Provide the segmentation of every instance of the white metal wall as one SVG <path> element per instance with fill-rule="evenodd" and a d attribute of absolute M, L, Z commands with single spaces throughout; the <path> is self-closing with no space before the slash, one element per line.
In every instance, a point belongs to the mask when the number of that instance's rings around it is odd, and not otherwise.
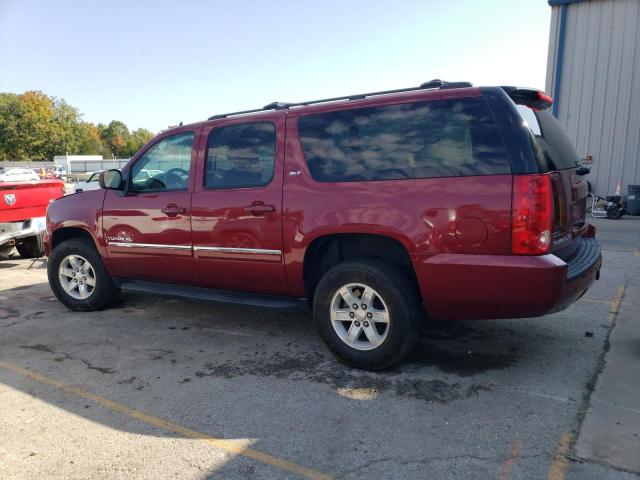
<path fill-rule="evenodd" d="M 553 6 L 546 79 L 546 89 L 558 103 L 558 117 L 575 143 L 580 156 L 592 155 L 594 160 L 589 178 L 596 192 L 602 195 L 614 193 L 618 181 L 622 181 L 622 193 L 626 194 L 626 184 L 640 184 L 640 0 L 589 0 L 567 5 L 567 13 L 563 64 L 559 93 L 555 85 L 561 6 Z"/>

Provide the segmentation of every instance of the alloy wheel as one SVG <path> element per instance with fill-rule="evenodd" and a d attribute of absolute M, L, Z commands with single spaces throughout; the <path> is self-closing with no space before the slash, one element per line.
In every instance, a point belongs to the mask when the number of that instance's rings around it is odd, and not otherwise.
<path fill-rule="evenodd" d="M 390 317 L 388 307 L 380 294 L 370 286 L 362 283 L 348 283 L 339 288 L 333 296 L 330 305 L 330 315 L 332 327 L 340 339 L 352 348 L 363 351 L 372 350 L 380 346 L 386 340 L 390 326 Z"/>
<path fill-rule="evenodd" d="M 83 257 L 79 255 L 68 255 L 61 261 L 58 273 L 60 284 L 65 293 L 77 300 L 85 300 L 91 296 L 95 290 L 96 286 L 96 276 L 93 266 Z"/>

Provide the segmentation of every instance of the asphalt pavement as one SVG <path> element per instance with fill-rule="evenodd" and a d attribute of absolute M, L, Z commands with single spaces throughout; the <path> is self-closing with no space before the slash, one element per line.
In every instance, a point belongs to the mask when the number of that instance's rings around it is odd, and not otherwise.
<path fill-rule="evenodd" d="M 434 323 L 427 327 L 413 356 L 400 367 L 380 373 L 363 372 L 339 364 L 316 335 L 310 316 L 128 294 L 122 294 L 115 307 L 97 313 L 70 312 L 54 298 L 46 281 L 46 260 L 22 260 L 12 257 L 0 263 L 0 478 L 268 479 L 298 478 L 381 479 L 640 479 L 634 458 L 640 458 L 639 332 L 640 218 L 624 217 L 620 220 L 595 220 L 605 259 L 601 278 L 579 302 L 561 313 L 534 319 Z"/>

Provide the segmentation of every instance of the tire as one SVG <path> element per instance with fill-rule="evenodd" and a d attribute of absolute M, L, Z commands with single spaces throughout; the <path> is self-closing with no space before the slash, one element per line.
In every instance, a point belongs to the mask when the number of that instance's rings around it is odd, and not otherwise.
<path fill-rule="evenodd" d="M 619 208 L 614 207 L 609 209 L 608 209 L 606 213 L 607 218 L 612 219 L 618 219 L 622 217 L 623 213 Z"/>
<path fill-rule="evenodd" d="M 49 259 L 47 270 L 49 283 L 55 296 L 65 305 L 73 310 L 80 311 L 90 311 L 103 309 L 111 304 L 117 298 L 119 290 L 105 269 L 100 257 L 91 241 L 81 238 L 67 240 L 55 247 Z M 73 274 L 78 275 L 77 279 L 84 284 L 84 297 L 79 284 L 70 293 L 65 289 L 62 282 L 68 280 L 68 286 L 74 279 L 67 277 L 63 277 L 61 273 L 61 264 L 67 271 L 75 269 L 70 259 L 75 259 L 75 264 L 79 270 Z M 80 260 L 84 260 L 90 263 L 88 267 Z M 86 279 L 88 278 L 93 282 L 93 287 Z"/>
<path fill-rule="evenodd" d="M 408 278 L 392 266 L 368 260 L 342 262 L 326 272 L 318 284 L 315 292 L 313 304 L 313 315 L 317 330 L 330 349 L 344 362 L 356 368 L 375 371 L 391 367 L 401 362 L 412 349 L 417 338 L 419 324 L 422 317 L 421 304 L 416 288 Z M 367 295 L 374 295 L 367 312 L 359 305 L 358 309 L 347 306 L 344 295 L 338 292 L 347 287 L 348 297 L 361 303 L 367 289 L 371 289 Z M 368 315 L 376 315 L 376 318 L 384 318 L 384 312 L 387 312 L 387 322 L 369 323 L 365 332 Z M 375 342 L 370 341 L 370 334 L 375 338 Z M 372 334 L 371 328 L 376 328 L 376 334 Z M 336 318 L 347 318 L 336 322 Z M 355 335 L 348 335 L 353 331 Z"/>
<path fill-rule="evenodd" d="M 16 248 L 20 256 L 25 259 L 32 258 L 36 258 L 44 256 L 44 233 L 43 233 L 30 237 L 22 239 L 21 242 L 16 245 Z"/>

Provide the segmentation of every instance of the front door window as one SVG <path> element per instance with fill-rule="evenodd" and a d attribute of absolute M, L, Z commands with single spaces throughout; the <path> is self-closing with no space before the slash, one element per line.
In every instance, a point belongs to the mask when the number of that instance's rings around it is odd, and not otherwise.
<path fill-rule="evenodd" d="M 165 138 L 154 145 L 140 158 L 132 168 L 130 191 L 140 192 L 151 191 L 179 191 L 188 189 L 194 134 L 190 132 L 185 133 Z"/>

